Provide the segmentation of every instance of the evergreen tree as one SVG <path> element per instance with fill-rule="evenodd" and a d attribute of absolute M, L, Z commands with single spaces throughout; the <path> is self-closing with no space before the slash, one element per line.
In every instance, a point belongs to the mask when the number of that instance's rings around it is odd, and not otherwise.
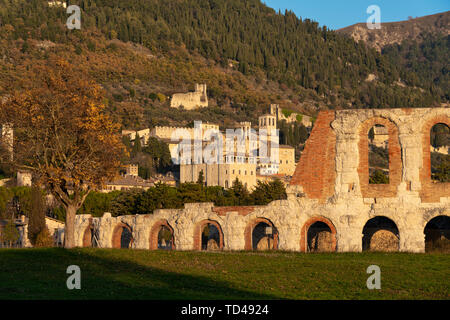
<path fill-rule="evenodd" d="M 201 185 L 202 187 L 204 184 L 204 176 L 203 171 L 202 169 L 199 173 L 198 180 L 197 179 L 197 184 Z"/>
<path fill-rule="evenodd" d="M 47 229 L 46 225 L 45 216 L 45 212 L 46 208 L 44 199 L 42 191 L 39 187 L 33 185 L 31 192 L 31 210 L 29 215 L 28 232 L 28 237 L 32 245 L 35 245 L 36 239 L 39 233 L 41 233 L 45 229 Z"/>
<path fill-rule="evenodd" d="M 132 157 L 134 157 L 139 153 L 142 151 L 141 139 L 140 138 L 138 133 L 136 131 L 136 134 L 132 150 Z"/>
<path fill-rule="evenodd" d="M 6 243 L 7 247 L 11 247 L 19 240 L 20 236 L 19 232 L 17 229 L 13 219 L 9 219 L 7 224 L 4 226 L 3 230 L 0 230 L 0 238 L 1 242 Z"/>

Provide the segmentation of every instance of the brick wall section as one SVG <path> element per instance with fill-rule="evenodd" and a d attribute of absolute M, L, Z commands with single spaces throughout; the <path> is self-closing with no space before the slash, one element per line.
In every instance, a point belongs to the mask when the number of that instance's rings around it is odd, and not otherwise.
<path fill-rule="evenodd" d="M 218 230 L 220 239 L 219 244 L 219 249 L 223 250 L 224 243 L 223 236 L 223 232 L 221 227 L 219 223 L 213 220 L 204 220 L 196 224 L 194 231 L 194 246 L 193 250 L 197 250 L 201 251 L 202 249 L 202 233 L 205 226 L 205 225 L 210 224 L 214 225 Z"/>
<path fill-rule="evenodd" d="M 379 117 L 374 117 L 366 121 L 360 126 L 359 135 L 359 164 L 358 169 L 361 191 L 364 198 L 389 197 L 396 197 L 397 193 L 397 188 L 401 181 L 402 168 L 401 151 L 398 134 L 398 129 L 396 125 L 387 119 Z M 389 184 L 369 184 L 369 155 L 368 142 L 369 144 L 368 132 L 376 123 L 384 126 L 387 128 L 389 137 L 388 139 L 389 157 Z"/>
<path fill-rule="evenodd" d="M 213 210 L 215 212 L 220 216 L 226 216 L 227 212 L 238 212 L 239 215 L 244 216 L 248 215 L 249 214 L 255 210 L 255 207 L 251 206 L 228 206 L 226 207 L 214 207 Z"/>
<path fill-rule="evenodd" d="M 430 141 L 430 132 L 432 128 L 436 124 L 441 123 L 445 124 L 450 127 L 450 121 L 448 117 L 444 115 L 442 115 L 427 121 L 423 128 L 422 134 L 423 162 L 422 168 L 420 170 L 420 178 L 422 189 L 421 187 L 420 196 L 423 202 L 439 202 L 441 197 L 450 197 L 450 183 L 445 183 L 433 182 L 431 179 L 431 164 Z"/>
<path fill-rule="evenodd" d="M 337 247 L 336 238 L 336 229 L 332 223 L 331 222 L 331 221 L 323 217 L 314 217 L 310 219 L 303 225 L 303 226 L 301 230 L 300 241 L 300 251 L 303 252 L 307 252 L 307 234 L 310 227 L 312 225 L 317 222 L 322 222 L 326 224 L 330 228 L 332 235 L 332 252 L 336 251 Z"/>
<path fill-rule="evenodd" d="M 150 240 L 149 246 L 150 250 L 157 250 L 158 248 L 158 236 L 161 229 L 164 226 L 168 228 L 172 234 L 172 249 L 175 249 L 175 242 L 173 238 L 174 232 L 173 228 L 171 227 L 167 221 L 168 220 L 160 220 L 155 223 L 152 227 L 150 233 L 149 242 Z"/>
<path fill-rule="evenodd" d="M 334 194 L 334 187 L 336 175 L 335 168 L 336 142 L 336 135 L 331 127 L 331 123 L 335 118 L 335 111 L 322 111 L 319 114 L 301 157 L 290 183 L 292 185 L 301 185 L 307 197 L 315 199 L 325 200 Z"/>
<path fill-rule="evenodd" d="M 83 237 L 83 247 L 92 247 L 92 226 L 90 225 L 85 229 Z"/>

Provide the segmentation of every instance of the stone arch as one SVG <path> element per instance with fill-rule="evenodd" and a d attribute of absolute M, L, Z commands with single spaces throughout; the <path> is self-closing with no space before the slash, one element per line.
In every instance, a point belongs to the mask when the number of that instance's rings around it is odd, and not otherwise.
<path fill-rule="evenodd" d="M 399 230 L 396 223 L 391 219 L 385 216 L 376 216 L 376 217 L 369 219 L 365 224 L 362 231 L 362 251 L 379 251 L 388 252 L 399 251 L 400 245 L 400 235 Z"/>
<path fill-rule="evenodd" d="M 331 235 L 328 240 L 322 239 L 330 243 L 324 247 L 329 250 L 323 250 L 328 251 L 335 252 L 337 249 L 336 233 L 336 229 L 333 223 L 328 219 L 324 217 L 319 216 L 313 217 L 306 221 L 303 226 L 301 230 L 300 239 L 300 252 L 308 252 L 308 233 L 313 225 L 319 223 L 323 224 L 327 226 Z M 316 243 L 317 241 L 319 239 L 316 239 Z"/>
<path fill-rule="evenodd" d="M 384 197 L 395 197 L 397 193 L 397 186 L 401 183 L 402 171 L 401 146 L 400 147 L 398 129 L 396 124 L 387 118 L 379 117 L 374 117 L 369 119 L 368 119 L 361 124 L 359 130 L 359 141 L 358 145 L 359 155 L 359 160 L 358 171 L 362 196 L 365 198 Z M 388 130 L 389 162 L 389 183 L 380 185 L 378 184 L 369 184 L 369 151 L 368 147 L 369 143 L 369 130 L 376 125 L 382 125 Z"/>
<path fill-rule="evenodd" d="M 120 222 L 115 227 L 112 236 L 112 248 L 130 248 L 132 245 L 134 240 L 132 236 L 132 230 L 130 226 L 124 223 Z"/>
<path fill-rule="evenodd" d="M 245 242 L 245 250 L 256 250 L 259 243 L 254 243 L 254 232 L 256 227 L 261 224 L 264 224 L 272 228 L 272 236 L 267 236 L 268 246 L 269 249 L 274 249 L 274 250 L 278 249 L 278 239 L 279 237 L 278 232 L 274 224 L 268 219 L 259 217 L 250 221 L 247 225 L 244 232 Z M 256 240 L 260 241 L 266 237 L 261 237 L 262 238 Z"/>
<path fill-rule="evenodd" d="M 93 228 L 92 224 L 89 224 L 85 229 L 84 233 L 83 234 L 83 242 L 82 246 L 85 247 L 92 247 L 93 243 L 92 239 L 93 235 Z"/>
<path fill-rule="evenodd" d="M 450 253 L 450 217 L 445 215 L 437 215 L 428 221 L 424 228 L 425 240 L 425 252 L 429 252 L 436 251 L 441 252 Z"/>
<path fill-rule="evenodd" d="M 446 197 L 450 196 L 450 183 L 433 183 L 431 179 L 431 163 L 430 140 L 430 132 L 434 125 L 441 123 L 450 127 L 450 118 L 445 115 L 439 115 L 425 121 L 422 131 L 422 166 L 420 169 L 420 177 L 421 187 L 420 196 L 423 202 L 439 202 L 441 197 Z"/>
<path fill-rule="evenodd" d="M 158 250 L 159 248 L 159 232 L 160 232 L 162 228 L 166 228 L 171 232 L 172 236 L 169 246 L 171 250 L 175 250 L 174 232 L 173 228 L 170 225 L 167 220 L 160 220 L 156 222 L 155 222 L 151 229 L 150 233 L 149 244 L 149 249 L 152 250 Z"/>
<path fill-rule="evenodd" d="M 198 250 L 201 251 L 202 249 L 202 234 L 204 229 L 207 225 L 211 225 L 215 227 L 217 229 L 219 238 L 219 243 L 217 243 L 218 248 L 219 250 L 223 250 L 224 244 L 224 237 L 222 229 L 220 225 L 217 221 L 208 219 L 206 219 L 197 223 L 194 229 L 194 250 Z"/>

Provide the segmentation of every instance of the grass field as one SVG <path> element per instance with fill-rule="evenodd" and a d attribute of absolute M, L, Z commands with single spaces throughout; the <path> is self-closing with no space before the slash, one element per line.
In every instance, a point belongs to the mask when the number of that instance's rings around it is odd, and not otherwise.
<path fill-rule="evenodd" d="M 53 248 L 49 249 L 0 249 L 0 299 L 278 299 L 450 299 L 450 255 L 446 254 L 369 253 L 307 254 L 275 252 L 222 252 L 218 253 L 149 251 L 141 250 L 79 249 L 68 250 Z M 81 290 L 68 290 L 66 286 L 67 277 L 66 270 L 69 265 L 78 265 L 81 269 Z M 369 276 L 366 272 L 367 267 L 374 264 L 381 268 L 381 290 L 368 290 L 365 282 Z"/>

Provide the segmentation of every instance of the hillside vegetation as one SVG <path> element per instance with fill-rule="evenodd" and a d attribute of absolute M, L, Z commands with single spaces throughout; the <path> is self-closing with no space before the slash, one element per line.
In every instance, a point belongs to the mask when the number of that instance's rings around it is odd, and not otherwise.
<path fill-rule="evenodd" d="M 405 70 L 409 71 L 407 81 L 411 86 L 429 87 L 433 94 L 440 96 L 442 101 L 449 101 L 450 97 L 450 77 L 448 63 L 450 59 L 450 11 L 417 18 L 411 17 L 405 21 L 386 23 L 381 23 L 381 28 L 371 30 L 367 28 L 366 23 L 361 23 L 337 30 L 338 33 L 347 35 L 351 37 L 356 41 L 363 41 L 369 46 L 374 48 L 382 53 L 382 55 L 395 65 Z"/>
<path fill-rule="evenodd" d="M 62 7 L 48 7 L 47 1 L 32 1 L 0 0 L 0 66 L 2 73 L 0 80 L 0 94 L 6 94 L 11 86 L 21 87 L 17 80 L 27 78 L 27 66 L 44 62 L 52 55 L 57 55 L 82 68 L 105 88 L 109 111 L 127 128 L 139 128 L 156 124 L 188 124 L 194 119 L 211 120 L 227 126 L 233 121 L 254 120 L 265 111 L 269 103 L 280 103 L 283 107 L 313 115 L 320 109 L 334 108 L 427 107 L 440 105 L 442 95 L 436 93 L 432 83 L 413 83 L 414 71 L 395 64 L 375 50 L 306 19 L 300 19 L 291 12 L 278 13 L 256 0 L 127 0 L 85 0 L 76 2 L 82 8 L 82 30 L 68 30 L 65 25 L 68 16 Z M 167 112 L 170 94 L 192 90 L 195 82 L 207 83 L 212 107 L 202 111 Z M 376 77 L 374 81 L 367 81 L 372 74 Z"/>

